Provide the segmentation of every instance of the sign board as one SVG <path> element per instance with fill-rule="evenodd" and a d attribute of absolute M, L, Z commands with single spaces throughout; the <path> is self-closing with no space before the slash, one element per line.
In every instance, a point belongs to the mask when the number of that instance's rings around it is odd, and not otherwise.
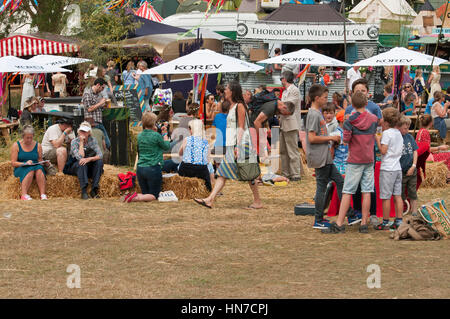
<path fill-rule="evenodd" d="M 329 41 L 344 41 L 344 27 L 343 23 L 337 24 L 324 24 L 278 23 L 259 21 L 255 21 L 237 20 L 237 39 L 256 39 L 287 42 L 285 41 Z M 377 40 L 379 35 L 379 24 L 357 24 L 349 23 L 345 25 L 346 40 L 350 41 Z"/>
<path fill-rule="evenodd" d="M 223 40 L 222 47 L 222 54 L 233 57 L 239 59 L 240 59 L 240 44 L 236 42 L 224 41 Z M 240 74 L 236 73 L 223 73 L 222 76 L 222 83 L 227 83 L 233 80 L 237 80 Z"/>
<path fill-rule="evenodd" d="M 143 112 L 145 111 L 144 98 L 143 92 L 141 90 L 139 85 L 123 85 L 121 86 L 115 86 L 113 92 L 114 96 L 116 99 L 119 107 L 127 107 L 130 112 L 130 119 L 135 122 L 141 121 Z"/>
<path fill-rule="evenodd" d="M 432 30 L 432 34 L 437 34 L 437 35 L 441 33 L 441 28 L 433 28 Z M 442 34 L 450 34 L 450 28 L 442 28 Z"/>
<path fill-rule="evenodd" d="M 373 100 L 375 103 L 379 103 L 383 101 L 384 97 L 384 87 L 387 83 L 385 82 L 383 78 L 384 78 L 383 74 L 384 74 L 384 66 L 380 66 L 375 68 L 374 77 L 374 85 Z M 392 48 L 384 47 L 379 47 L 378 49 L 378 53 L 376 54 L 380 54 L 388 51 Z"/>

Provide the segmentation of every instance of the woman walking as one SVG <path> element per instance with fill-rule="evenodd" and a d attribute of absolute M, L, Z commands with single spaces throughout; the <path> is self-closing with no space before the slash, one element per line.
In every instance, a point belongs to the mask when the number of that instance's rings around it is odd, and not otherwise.
<path fill-rule="evenodd" d="M 251 140 L 249 128 L 247 124 L 247 108 L 244 101 L 240 84 L 236 81 L 231 81 L 225 89 L 225 100 L 228 100 L 232 106 L 227 117 L 226 140 L 226 153 L 224 158 L 217 171 L 218 177 L 211 193 L 207 198 L 201 199 L 194 199 L 195 202 L 208 208 L 212 208 L 216 197 L 225 185 L 227 179 L 231 179 L 238 180 L 236 158 L 241 158 L 243 152 L 247 147 Z M 248 183 L 253 194 L 253 203 L 247 209 L 258 209 L 263 208 L 260 197 L 257 184 L 252 181 Z"/>

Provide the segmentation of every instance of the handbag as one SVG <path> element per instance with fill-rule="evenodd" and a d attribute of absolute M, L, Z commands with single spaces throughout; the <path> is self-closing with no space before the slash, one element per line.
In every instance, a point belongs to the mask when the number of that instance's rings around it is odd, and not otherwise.
<path fill-rule="evenodd" d="M 438 231 L 440 235 L 444 238 L 450 238 L 450 217 L 443 200 L 435 200 L 434 203 L 432 202 L 425 204 L 420 207 L 419 212 L 422 218 L 431 226 Z"/>
<path fill-rule="evenodd" d="M 239 147 L 239 151 L 244 152 L 243 161 L 240 156 L 239 161 L 237 157 L 236 159 L 237 175 L 240 181 L 253 181 L 259 177 L 261 173 L 258 157 L 256 155 L 256 162 L 250 160 L 255 157 L 250 155 L 253 150 L 251 146 L 251 137 L 249 143 L 245 143 L 244 145 Z M 236 131 L 238 128 L 238 120 L 237 105 L 236 108 Z M 247 129 L 249 128 L 249 124 L 247 110 L 246 111 L 246 119 Z"/>

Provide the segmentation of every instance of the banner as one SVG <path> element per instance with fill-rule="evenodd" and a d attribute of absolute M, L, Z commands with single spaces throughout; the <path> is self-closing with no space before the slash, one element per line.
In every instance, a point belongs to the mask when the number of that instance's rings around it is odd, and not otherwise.
<path fill-rule="evenodd" d="M 237 20 L 237 39 L 255 39 L 277 41 L 281 42 L 292 41 L 335 41 L 344 41 L 344 24 L 282 24 L 259 21 L 255 21 Z M 346 41 L 352 41 L 377 40 L 379 35 L 379 24 L 359 24 L 349 23 L 345 25 Z"/>

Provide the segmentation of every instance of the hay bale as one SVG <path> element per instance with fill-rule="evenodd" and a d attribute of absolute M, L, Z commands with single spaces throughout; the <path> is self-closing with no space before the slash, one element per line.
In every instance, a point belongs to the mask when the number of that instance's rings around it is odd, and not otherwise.
<path fill-rule="evenodd" d="M 5 180 L 14 173 L 14 169 L 12 166 L 10 161 L 5 161 L 7 162 L 1 162 L 0 165 L 0 180 Z"/>
<path fill-rule="evenodd" d="M 448 170 L 447 165 L 443 162 L 434 162 L 426 164 L 426 177 L 421 186 L 425 188 L 441 188 L 447 186 L 446 181 Z"/>
<path fill-rule="evenodd" d="M 196 197 L 205 197 L 209 195 L 203 180 L 196 178 L 189 178 L 176 175 L 168 178 L 163 178 L 163 182 L 162 191 L 172 190 L 180 200 L 185 199 L 192 199 Z M 46 191 L 49 198 L 55 198 L 76 199 L 81 197 L 81 192 L 77 176 L 65 175 L 62 176 L 47 176 Z M 104 172 L 100 181 L 100 185 L 99 194 L 101 198 L 119 198 L 122 194 L 119 187 L 117 174 L 124 173 L 123 169 L 118 168 L 111 165 L 104 165 Z M 9 174 L 5 174 L 4 192 L 1 194 L 4 199 L 19 199 L 21 186 L 19 178 L 14 177 L 11 170 Z M 36 183 L 34 180 L 28 193 L 33 198 L 39 198 L 39 191 Z M 137 193 L 141 191 L 137 182 L 136 189 Z"/>
<path fill-rule="evenodd" d="M 205 183 L 202 179 L 196 178 L 190 178 L 176 175 L 168 178 L 163 178 L 163 182 L 162 191 L 173 191 L 179 200 L 186 199 L 201 198 L 208 197 L 209 193 L 206 188 Z"/>

